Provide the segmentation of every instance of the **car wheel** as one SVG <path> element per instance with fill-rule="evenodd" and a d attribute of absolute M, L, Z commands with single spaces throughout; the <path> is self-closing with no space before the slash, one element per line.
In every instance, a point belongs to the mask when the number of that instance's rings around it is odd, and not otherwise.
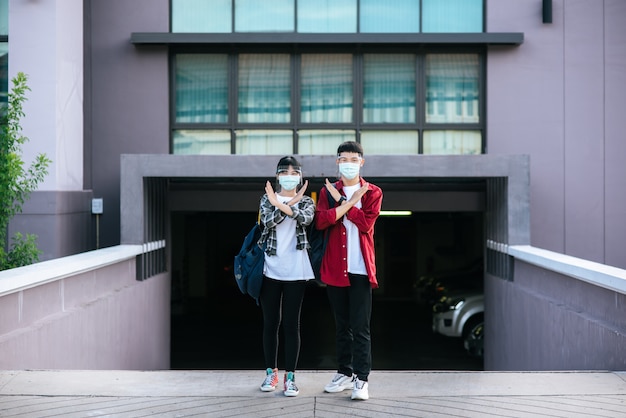
<path fill-rule="evenodd" d="M 478 357 L 483 357 L 484 349 L 483 343 L 484 329 L 484 320 L 482 315 L 477 315 L 469 320 L 467 324 L 465 325 L 463 333 L 463 339 L 464 347 L 471 356 Z"/>

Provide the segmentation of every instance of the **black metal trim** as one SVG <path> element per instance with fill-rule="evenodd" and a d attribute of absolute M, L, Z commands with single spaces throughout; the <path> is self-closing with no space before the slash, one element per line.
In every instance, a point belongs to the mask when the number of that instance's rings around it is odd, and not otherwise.
<path fill-rule="evenodd" d="M 381 34 L 368 33 L 340 34 L 264 33 L 181 33 L 159 32 L 132 32 L 130 42 L 135 45 L 189 45 L 262 44 L 287 45 L 310 44 L 338 44 L 383 45 L 388 44 L 421 45 L 425 44 L 432 45 L 510 45 L 517 46 L 523 44 L 524 34 L 519 32 L 503 33 L 435 33 Z"/>

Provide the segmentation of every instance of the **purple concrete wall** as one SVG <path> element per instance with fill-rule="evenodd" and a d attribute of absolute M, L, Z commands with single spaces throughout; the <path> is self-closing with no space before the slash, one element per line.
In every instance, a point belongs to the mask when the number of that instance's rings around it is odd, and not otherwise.
<path fill-rule="evenodd" d="M 9 226 L 9 236 L 13 237 L 15 233 L 30 234 L 37 234 L 37 244 L 42 253 L 38 261 L 45 261 L 95 249 L 96 245 L 95 227 L 91 229 L 91 224 L 95 225 L 95 216 L 91 214 L 91 208 L 92 190 L 76 191 L 59 192 L 45 191 L 33 193 L 23 206 L 23 212 L 12 219 Z"/>
<path fill-rule="evenodd" d="M 487 6 L 487 24 L 489 32 L 524 32 L 525 42 L 518 48 L 491 47 L 488 55 L 487 88 L 488 154 L 528 154 L 531 158 L 531 243 L 535 246 L 619 267 L 626 268 L 626 253 L 622 250 L 626 244 L 626 194 L 624 184 L 626 173 L 624 136 L 626 121 L 622 114 L 626 95 L 626 47 L 624 43 L 626 36 L 626 2 L 619 0 L 553 0 L 553 24 L 542 24 L 541 2 L 533 0 L 489 0 Z"/>
<path fill-rule="evenodd" d="M 563 96 L 564 92 L 561 74 L 563 67 L 562 42 L 556 28 L 560 25 L 560 15 L 558 11 L 558 0 L 555 4 L 554 24 L 542 25 L 541 2 L 525 0 L 492 0 L 487 2 L 487 31 L 492 32 L 524 32 L 524 43 L 516 48 L 490 48 L 487 60 L 487 153 L 492 154 L 528 154 L 531 158 L 531 237 L 533 245 L 558 251 L 564 248 L 563 200 L 564 166 L 563 147 Z"/>
<path fill-rule="evenodd" d="M 604 235 L 604 158 L 605 154 L 604 113 L 604 94 L 605 82 L 603 74 L 605 66 L 605 60 L 603 44 L 604 32 L 604 8 L 595 6 L 588 0 L 567 0 L 563 10 L 565 19 L 562 31 L 564 64 L 567 70 L 563 72 L 564 98 L 564 166 L 565 176 L 564 189 L 565 193 L 563 222 L 565 226 L 564 253 L 573 256 L 604 263 L 605 246 Z"/>
<path fill-rule="evenodd" d="M 626 305 L 626 295 L 584 282 L 580 280 L 534 266 L 519 260 L 515 260 L 514 282 L 510 282 L 491 276 L 486 277 L 485 308 L 485 370 L 512 371 L 565 370 L 626 370 L 626 357 L 623 352 L 626 345 L 626 317 L 623 310 Z"/>
<path fill-rule="evenodd" d="M 121 369 L 150 370 L 169 369 L 170 353 L 170 281 L 169 274 L 158 275 L 141 282 L 135 280 L 135 259 L 128 260 L 95 270 L 5 295 L 0 300 L 0 369 Z"/>
<path fill-rule="evenodd" d="M 91 138 L 86 138 L 92 151 L 90 172 L 95 197 L 102 197 L 104 201 L 104 214 L 101 221 L 101 247 L 120 244 L 120 154 L 169 154 L 169 97 L 168 56 L 166 47 L 136 48 L 129 41 L 132 32 L 167 32 L 169 28 L 169 0 L 118 0 L 96 1 L 91 0 L 89 9 L 91 13 L 91 29 L 88 35 L 91 39 L 91 84 L 89 89 L 91 94 Z"/>
<path fill-rule="evenodd" d="M 604 73 L 604 77 L 607 87 L 604 91 L 605 115 L 605 129 L 604 133 L 605 153 L 605 182 L 604 186 L 605 194 L 605 233 L 606 247 L 605 264 L 626 268 L 626 205 L 626 118 L 624 112 L 625 108 L 626 86 L 626 2 L 619 0 L 606 1 L 604 17 L 606 42 L 603 46 L 607 64 Z"/>

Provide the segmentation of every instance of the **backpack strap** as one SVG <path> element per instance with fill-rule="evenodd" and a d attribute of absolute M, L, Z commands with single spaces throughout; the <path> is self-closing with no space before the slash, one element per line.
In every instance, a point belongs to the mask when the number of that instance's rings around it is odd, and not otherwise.
<path fill-rule="evenodd" d="M 333 207 L 336 206 L 337 202 L 332 196 L 332 195 L 328 189 L 329 188 L 324 187 L 324 188 L 326 191 L 327 196 L 327 200 L 329 204 L 329 207 Z M 332 205 L 331 203 L 332 201 Z"/>

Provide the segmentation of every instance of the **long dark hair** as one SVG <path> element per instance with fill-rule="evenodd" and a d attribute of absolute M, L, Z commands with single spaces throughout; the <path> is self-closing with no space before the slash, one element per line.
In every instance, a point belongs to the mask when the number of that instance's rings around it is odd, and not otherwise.
<path fill-rule="evenodd" d="M 285 156 L 280 159 L 277 165 L 276 173 L 277 175 L 280 171 L 287 170 L 290 166 L 294 169 L 302 173 L 302 169 L 300 164 L 295 157 L 291 156 Z"/>

